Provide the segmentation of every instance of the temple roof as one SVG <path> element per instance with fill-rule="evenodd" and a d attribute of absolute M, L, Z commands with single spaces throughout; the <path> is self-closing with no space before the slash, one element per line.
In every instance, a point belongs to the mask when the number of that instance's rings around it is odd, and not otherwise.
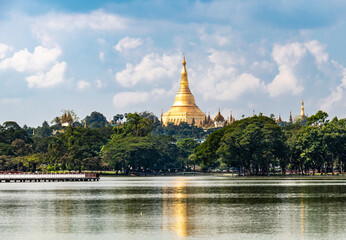
<path fill-rule="evenodd" d="M 221 122 L 225 121 L 224 117 L 221 115 L 220 109 L 219 108 L 218 113 L 214 119 L 215 123 L 216 121 Z"/>

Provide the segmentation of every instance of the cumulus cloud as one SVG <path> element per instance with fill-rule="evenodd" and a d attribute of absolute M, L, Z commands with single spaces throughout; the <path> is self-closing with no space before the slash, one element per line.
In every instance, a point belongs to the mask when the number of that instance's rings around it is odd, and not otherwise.
<path fill-rule="evenodd" d="M 62 53 L 60 47 L 50 48 L 46 48 L 41 46 L 37 46 L 32 53 L 26 48 L 22 50 L 17 51 L 10 57 L 3 59 L 0 63 L 0 70 L 6 71 L 4 70 L 12 69 L 18 72 L 26 72 L 32 74 L 32 75 L 25 78 L 28 84 L 29 88 L 46 88 L 54 86 L 64 81 L 64 76 L 66 68 L 66 63 L 62 62 L 58 63 L 57 60 Z"/>
<path fill-rule="evenodd" d="M 329 60 L 329 56 L 325 51 L 325 49 L 326 47 L 316 40 L 313 40 L 306 43 L 305 42 L 305 46 L 307 49 L 315 59 L 317 64 L 320 64 L 325 63 Z"/>
<path fill-rule="evenodd" d="M 59 37 L 61 37 L 61 32 L 72 33 L 76 33 L 77 31 L 90 30 L 97 32 L 101 31 L 111 33 L 119 31 L 123 31 L 127 29 L 131 25 L 136 25 L 132 23 L 133 20 L 111 13 L 107 13 L 102 10 L 98 10 L 88 13 L 71 13 L 51 12 L 47 14 L 28 18 L 30 26 L 31 31 L 34 37 L 38 39 L 45 46 L 50 46 L 54 45 Z"/>
<path fill-rule="evenodd" d="M 146 102 L 148 99 L 150 94 L 146 92 L 123 92 L 116 94 L 113 98 L 113 102 L 114 106 L 121 108 L 123 108 L 141 103 Z"/>
<path fill-rule="evenodd" d="M 35 75 L 30 76 L 25 78 L 28 83 L 29 88 L 47 88 L 55 86 L 64 82 L 64 76 L 66 68 L 66 63 L 64 62 L 60 62 L 62 63 L 57 63 L 52 67 L 50 71 L 46 72 L 41 72 Z"/>
<path fill-rule="evenodd" d="M 204 93 L 204 97 L 219 100 L 229 100 L 233 101 L 238 99 L 239 97 L 248 92 L 259 91 L 264 90 L 264 84 L 257 78 L 251 74 L 247 73 L 243 73 L 236 76 L 231 79 L 225 79 L 216 83 L 214 86 Z"/>
<path fill-rule="evenodd" d="M 118 30 L 125 29 L 130 20 L 119 16 L 115 14 L 106 13 L 102 10 L 98 10 L 90 13 L 84 14 L 73 14 L 55 13 L 51 13 L 32 19 L 33 23 L 33 29 L 38 32 L 43 29 L 56 30 L 64 30 L 71 31 L 77 29 L 83 29 L 87 28 L 95 30 Z"/>
<path fill-rule="evenodd" d="M 113 98 L 113 105 L 118 108 L 124 108 L 132 106 L 139 104 L 142 104 L 150 100 L 156 100 L 165 95 L 167 90 L 163 89 L 153 89 L 152 91 L 148 92 L 141 91 L 127 92 L 123 92 L 116 94 Z"/>
<path fill-rule="evenodd" d="M 297 78 L 294 73 L 294 69 L 296 65 L 300 62 L 301 58 L 305 55 L 307 50 L 303 44 L 296 42 L 284 45 L 280 45 L 276 44 L 273 49 L 272 56 L 278 65 L 279 69 L 279 72 L 271 83 L 267 85 L 267 90 L 269 93 L 270 97 L 277 97 L 283 94 L 287 93 L 291 93 L 295 95 L 300 94 L 304 89 L 302 85 L 299 82 Z"/>
<path fill-rule="evenodd" d="M 202 71 L 200 76 L 196 77 L 202 80 L 199 83 L 199 92 L 203 95 L 205 99 L 211 99 L 220 100 L 224 101 L 229 100 L 233 101 L 238 99 L 243 95 L 249 92 L 258 91 L 263 91 L 265 87 L 264 83 L 259 79 L 253 75 L 249 73 L 238 73 L 238 69 L 236 69 L 233 65 L 240 62 L 228 52 L 224 51 L 211 51 L 208 58 L 209 62 L 213 63 L 212 67 L 206 70 L 207 72 Z"/>
<path fill-rule="evenodd" d="M 55 62 L 56 62 L 57 58 L 62 54 L 60 48 L 53 48 L 49 49 L 41 46 L 37 46 L 32 54 L 26 48 L 14 53 L 12 57 L 7 58 L 3 59 L 0 63 L 0 69 L 3 70 L 9 69 L 13 69 L 19 72 L 30 71 L 41 71 L 45 69 L 50 65 Z"/>
<path fill-rule="evenodd" d="M 239 61 L 240 59 L 233 56 L 227 52 L 225 51 L 218 51 L 213 49 L 209 51 L 210 53 L 210 55 L 208 57 L 209 61 L 215 64 L 223 66 L 228 66 L 239 63 Z"/>
<path fill-rule="evenodd" d="M 77 82 L 77 86 L 79 90 L 84 90 L 90 87 L 90 83 L 83 80 Z"/>
<path fill-rule="evenodd" d="M 12 49 L 12 48 L 4 44 L 0 43 L 0 59 L 6 58 L 5 57 Z"/>
<path fill-rule="evenodd" d="M 116 50 L 120 52 L 123 52 L 127 50 L 136 48 L 141 45 L 143 44 L 143 42 L 141 38 L 134 38 L 126 37 L 122 39 L 121 39 L 114 48 Z"/>
<path fill-rule="evenodd" d="M 321 105 L 320 106 L 321 109 L 328 112 L 329 111 L 332 109 L 333 105 L 343 100 L 346 89 L 346 68 L 344 68 L 343 71 L 343 77 L 340 84 L 335 88 L 328 97 L 324 98 Z M 345 102 L 344 100 L 343 102 Z"/>
<path fill-rule="evenodd" d="M 177 55 L 163 55 L 161 56 L 157 54 L 150 54 L 146 55 L 138 65 L 134 65 L 130 63 L 127 63 L 126 67 L 123 71 L 115 73 L 115 78 L 117 82 L 126 87 L 131 87 L 135 85 L 140 82 L 147 82 L 152 83 L 156 81 L 160 81 L 163 78 L 169 78 L 177 75 L 178 67 L 178 63 L 181 57 Z"/>

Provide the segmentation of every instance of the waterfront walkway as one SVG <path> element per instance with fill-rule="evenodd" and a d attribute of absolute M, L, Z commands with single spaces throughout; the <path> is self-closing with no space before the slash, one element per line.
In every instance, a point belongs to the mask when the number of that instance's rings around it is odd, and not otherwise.
<path fill-rule="evenodd" d="M 53 182 L 58 181 L 56 182 L 77 181 L 98 181 L 100 177 L 98 173 L 34 173 L 14 172 L 0 172 L 0 182 Z"/>

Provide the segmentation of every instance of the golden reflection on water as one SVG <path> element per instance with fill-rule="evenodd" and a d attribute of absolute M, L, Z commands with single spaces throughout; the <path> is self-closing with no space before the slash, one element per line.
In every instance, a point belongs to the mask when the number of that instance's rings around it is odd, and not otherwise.
<path fill-rule="evenodd" d="M 164 187 L 163 190 L 163 200 L 164 198 L 162 211 L 163 225 L 163 229 L 175 232 L 179 237 L 184 237 L 188 235 L 187 218 L 187 214 L 186 189 L 186 183 L 184 179 L 177 179 L 174 183 L 174 187 Z"/>

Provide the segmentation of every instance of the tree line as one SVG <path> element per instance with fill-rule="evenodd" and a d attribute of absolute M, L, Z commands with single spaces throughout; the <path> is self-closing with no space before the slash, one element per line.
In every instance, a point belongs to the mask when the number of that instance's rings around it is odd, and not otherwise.
<path fill-rule="evenodd" d="M 333 174 L 336 171 L 343 173 L 345 168 L 346 148 L 346 120 L 334 118 L 330 121 L 326 120 L 329 114 L 320 111 L 307 119 L 307 125 L 294 124 L 283 127 L 278 126 L 271 118 L 262 115 L 245 118 L 234 123 L 222 129 L 216 131 L 209 136 L 205 142 L 196 148 L 193 157 L 195 162 L 201 166 L 203 170 L 211 170 L 216 168 L 223 169 L 231 169 L 243 175 L 266 175 L 280 171 L 282 175 L 287 173 L 308 174 L 314 174 L 317 172 L 323 174 L 329 172 Z"/>
<path fill-rule="evenodd" d="M 346 120 L 334 118 L 329 122 L 327 113 L 320 111 L 307 119 L 305 127 L 299 123 L 280 126 L 271 118 L 261 115 L 241 119 L 223 128 L 217 129 L 204 129 L 185 123 L 174 125 L 162 126 L 156 116 L 150 112 L 118 114 L 113 118 L 113 122 L 109 123 L 101 113 L 93 112 L 82 121 L 78 121 L 74 114 L 68 114 L 64 112 L 63 116 L 55 118 L 50 125 L 45 121 L 40 127 L 32 128 L 26 126 L 22 128 L 15 122 L 6 122 L 0 126 L 0 171 L 7 171 L 11 170 L 20 171 L 81 171 L 85 170 L 98 171 L 113 171 L 117 173 L 128 174 L 132 172 L 145 172 L 190 171 L 194 170 L 207 171 L 230 171 L 245 175 L 266 175 L 280 172 L 284 174 L 288 173 L 305 174 L 344 172 L 346 166 L 345 145 Z M 69 122 L 65 127 L 61 124 Z"/>
<path fill-rule="evenodd" d="M 157 172 L 176 171 L 186 169 L 188 158 L 199 143 L 191 137 L 197 136 L 194 133 L 204 131 L 194 126 L 188 126 L 184 133 L 185 138 L 181 137 L 180 133 L 184 126 L 169 127 L 165 128 L 160 125 L 156 116 L 149 112 L 136 113 L 118 114 L 116 118 L 121 121 L 115 122 L 114 126 L 107 122 L 105 117 L 96 111 L 79 123 L 74 117 L 70 118 L 65 111 L 62 117 L 56 117 L 50 126 L 46 120 L 39 128 L 20 127 L 16 122 L 6 122 L 0 126 L 0 171 L 41 171 L 45 172 L 54 171 L 81 171 L 85 170 L 100 171 L 114 171 L 118 173 L 128 174 L 132 172 L 140 172 L 153 171 Z M 65 127 L 61 126 L 63 117 L 67 119 L 70 123 Z M 157 134 L 161 131 L 170 132 L 166 134 Z M 175 136 L 176 132 L 179 140 Z"/>

